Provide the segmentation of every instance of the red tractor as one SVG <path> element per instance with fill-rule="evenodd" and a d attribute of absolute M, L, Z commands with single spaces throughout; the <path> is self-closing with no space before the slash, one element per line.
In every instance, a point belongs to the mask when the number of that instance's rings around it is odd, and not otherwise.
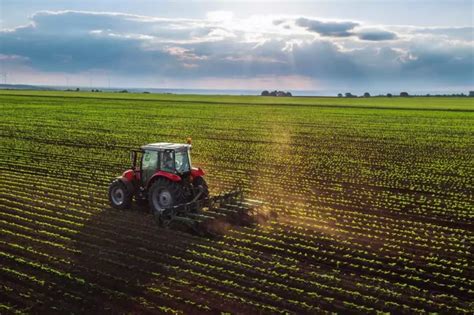
<path fill-rule="evenodd" d="M 126 209 L 131 207 L 133 197 L 137 201 L 148 202 L 150 208 L 161 226 L 167 226 L 173 221 L 179 221 L 184 222 L 196 229 L 204 224 L 209 227 L 209 222 L 215 219 L 229 218 L 239 223 L 245 218 L 248 222 L 250 208 L 254 209 L 255 205 L 243 199 L 242 188 L 210 198 L 207 184 L 203 177 L 205 173 L 202 169 L 192 167 L 190 154 L 191 142 L 189 138 L 187 144 L 162 143 L 155 143 L 144 145 L 138 150 L 132 150 L 130 155 L 132 166 L 110 184 L 108 196 L 111 206 L 118 209 Z M 207 211 L 202 211 L 205 207 Z"/>
<path fill-rule="evenodd" d="M 205 172 L 201 169 L 191 167 L 191 161 L 190 154 L 191 144 L 155 143 L 142 146 L 140 150 L 131 150 L 131 157 L 132 167 L 124 172 L 123 174 L 112 182 L 109 188 L 109 201 L 114 208 L 122 209 L 130 208 L 133 196 L 138 201 L 143 201 L 147 200 L 152 210 L 157 211 L 190 201 L 197 197 L 202 199 L 208 197 L 208 187 L 203 177 Z"/>

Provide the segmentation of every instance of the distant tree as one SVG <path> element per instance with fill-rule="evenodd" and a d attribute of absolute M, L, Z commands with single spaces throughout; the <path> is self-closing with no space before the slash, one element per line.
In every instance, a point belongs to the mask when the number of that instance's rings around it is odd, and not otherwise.
<path fill-rule="evenodd" d="M 80 92 L 80 88 L 76 88 L 77 93 L 79 90 Z"/>
<path fill-rule="evenodd" d="M 346 94 L 345 92 L 345 97 L 350 98 L 355 97 L 355 95 L 351 94 L 353 93 L 348 92 Z"/>
<path fill-rule="evenodd" d="M 271 92 L 269 92 L 266 90 L 265 90 L 261 92 L 261 96 L 269 96 L 286 97 L 291 97 L 292 95 L 292 93 L 288 91 L 287 92 L 283 91 L 275 90 Z"/>
<path fill-rule="evenodd" d="M 364 95 L 364 97 L 370 97 L 371 95 L 367 92 L 365 92 Z"/>
<path fill-rule="evenodd" d="M 406 92 L 401 92 L 400 95 L 400 97 L 407 97 L 410 95 Z"/>
<path fill-rule="evenodd" d="M 342 93 L 338 93 L 337 97 L 343 97 Z"/>
<path fill-rule="evenodd" d="M 387 96 L 388 97 L 392 97 L 392 94 L 391 93 L 387 93 L 386 97 Z"/>
<path fill-rule="evenodd" d="M 469 91 L 469 97 L 474 97 L 474 91 Z"/>

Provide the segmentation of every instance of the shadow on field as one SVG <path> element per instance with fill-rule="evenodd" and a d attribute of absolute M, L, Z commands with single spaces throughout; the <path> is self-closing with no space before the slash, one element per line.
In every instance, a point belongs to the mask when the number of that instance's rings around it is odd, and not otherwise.
<path fill-rule="evenodd" d="M 178 276 L 179 269 L 172 268 L 187 256 L 186 250 L 193 244 L 207 241 L 183 232 L 158 227 L 149 211 L 146 207 L 135 206 L 130 210 L 118 210 L 110 208 L 105 208 L 86 223 L 80 233 L 74 237 L 74 248 L 80 252 L 75 256 L 74 265 L 74 275 L 83 279 L 90 284 L 85 292 L 82 292 L 83 300 L 80 311 L 116 313 L 146 313 L 159 311 L 159 306 L 182 310 L 187 313 L 196 313 L 197 308 L 191 308 L 180 301 L 164 295 L 160 290 L 175 285 L 169 277 Z M 184 291 L 182 297 L 187 296 Z"/>
<path fill-rule="evenodd" d="M 201 270 L 207 272 L 205 265 L 196 266 L 196 257 L 191 250 L 203 250 L 196 245 L 213 246 L 217 237 L 210 237 L 197 236 L 177 226 L 170 228 L 159 228 L 147 206 L 139 206 L 134 203 L 133 208 L 129 210 L 118 210 L 106 207 L 88 220 L 79 233 L 73 237 L 72 247 L 79 252 L 74 257 L 70 272 L 73 276 L 84 279 L 87 284 L 81 288 L 63 287 L 64 291 L 79 295 L 82 299 L 79 303 L 74 302 L 67 306 L 68 310 L 92 313 L 154 313 L 163 311 L 162 307 L 168 307 L 189 314 L 198 314 L 206 311 L 199 304 L 212 307 L 205 312 L 217 313 L 224 311 L 241 311 L 246 309 L 237 302 L 224 301 L 218 296 L 212 296 L 203 291 L 195 290 L 194 286 L 201 283 L 192 273 Z M 239 228 L 219 221 L 214 229 L 220 230 L 221 234 L 226 234 L 230 228 Z M 193 271 L 190 273 L 183 272 L 183 269 Z M 256 312 L 252 309 L 248 312 Z"/>

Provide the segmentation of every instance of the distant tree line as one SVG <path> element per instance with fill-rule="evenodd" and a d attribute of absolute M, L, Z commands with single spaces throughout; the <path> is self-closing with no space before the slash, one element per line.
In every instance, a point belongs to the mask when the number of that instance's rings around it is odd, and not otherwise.
<path fill-rule="evenodd" d="M 289 92 L 279 91 L 275 90 L 271 92 L 265 90 L 261 92 L 261 96 L 269 96 L 286 97 L 290 97 L 293 95 Z"/>
<path fill-rule="evenodd" d="M 78 92 L 81 91 L 80 88 L 71 89 L 69 88 L 63 91 L 74 91 Z M 97 89 L 92 89 L 91 92 L 102 92 L 101 90 Z"/>
<path fill-rule="evenodd" d="M 474 97 L 474 91 L 469 91 L 469 94 L 467 95 L 463 93 L 455 94 L 439 94 L 431 95 L 433 94 L 415 95 L 411 95 L 407 92 L 400 92 L 399 97 L 409 97 L 413 96 L 420 97 Z M 343 93 L 345 94 L 339 93 L 336 95 L 341 98 L 343 97 L 350 98 L 364 97 L 365 98 L 371 97 L 370 93 L 366 92 L 363 95 L 359 96 L 353 94 L 349 92 Z M 394 96 L 390 93 L 385 94 L 387 95 L 382 95 L 382 94 L 375 96 L 378 97 L 392 97 Z"/>

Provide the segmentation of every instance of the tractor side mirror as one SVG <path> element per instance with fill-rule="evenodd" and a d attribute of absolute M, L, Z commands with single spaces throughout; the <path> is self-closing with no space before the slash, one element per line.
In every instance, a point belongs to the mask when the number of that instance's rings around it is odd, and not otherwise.
<path fill-rule="evenodd" d="M 135 151 L 131 151 L 130 153 L 131 167 L 133 169 L 137 168 L 136 167 L 136 153 Z"/>

